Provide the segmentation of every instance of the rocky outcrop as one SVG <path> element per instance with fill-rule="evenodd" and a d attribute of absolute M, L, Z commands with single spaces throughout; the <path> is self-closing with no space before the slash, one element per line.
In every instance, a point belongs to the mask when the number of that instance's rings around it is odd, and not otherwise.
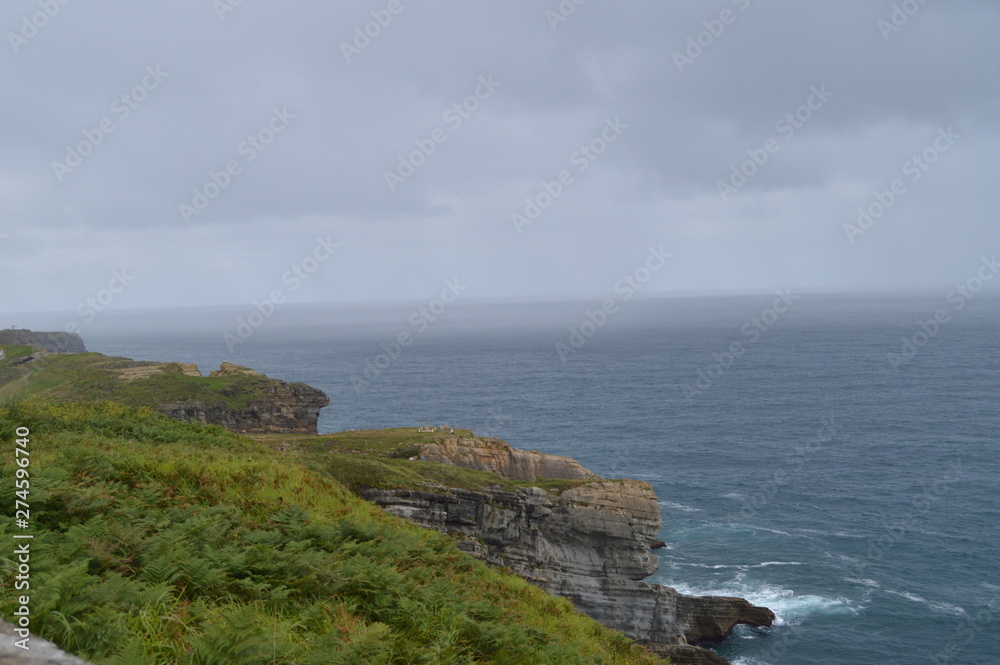
<path fill-rule="evenodd" d="M 223 362 L 221 369 L 211 373 L 209 377 L 222 377 L 252 379 L 256 384 L 253 393 L 255 397 L 243 408 L 193 402 L 161 404 L 158 408 L 171 417 L 186 421 L 218 425 L 237 433 L 317 433 L 317 423 L 320 410 L 331 402 L 323 391 L 303 383 L 290 384 L 280 380 L 269 378 L 251 369 Z"/>
<path fill-rule="evenodd" d="M 28 640 L 25 644 L 29 649 L 21 648 L 15 644 L 24 638 L 16 632 L 16 627 L 6 621 L 0 620 L 0 665 L 90 665 L 85 661 L 62 651 L 52 643 L 34 635 L 29 635 Z"/>
<path fill-rule="evenodd" d="M 547 478 L 570 479 L 595 479 L 600 477 L 569 457 L 541 453 L 537 451 L 520 450 L 497 438 L 459 437 L 452 436 L 436 442 L 422 445 L 420 452 L 425 460 L 473 469 L 487 471 L 511 480 L 533 481 Z"/>
<path fill-rule="evenodd" d="M 86 349 L 82 339 L 77 333 L 55 332 L 36 332 L 25 329 L 5 329 L 0 331 L 0 345 L 29 346 L 42 348 L 53 353 L 85 353 Z"/>
<path fill-rule="evenodd" d="M 740 623 L 769 627 L 775 615 L 740 598 L 684 596 L 673 589 L 641 581 L 657 570 L 660 561 L 650 548 L 660 532 L 661 520 L 656 496 L 648 483 L 632 480 L 600 480 L 573 485 L 561 492 L 529 487 L 507 492 L 498 488 L 477 491 L 438 487 L 425 490 L 369 490 L 364 495 L 387 511 L 422 525 L 458 536 L 460 548 L 491 564 L 508 567 L 547 591 L 570 599 L 580 611 L 665 655 L 672 657 L 677 665 L 726 662 L 709 650 L 691 646 L 701 642 L 722 640 Z"/>

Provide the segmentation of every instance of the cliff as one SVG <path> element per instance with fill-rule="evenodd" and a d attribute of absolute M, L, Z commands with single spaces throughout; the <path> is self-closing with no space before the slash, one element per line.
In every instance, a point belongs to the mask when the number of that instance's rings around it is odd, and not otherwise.
<path fill-rule="evenodd" d="M 572 458 L 516 449 L 500 439 L 473 437 L 453 437 L 421 445 L 420 453 L 425 460 L 477 470 L 487 471 L 511 480 L 532 481 L 549 478 L 566 479 L 598 479 L 597 474 L 585 468 Z"/>
<path fill-rule="evenodd" d="M 0 595 L 0 617 L 18 623 L 28 605 L 31 630 L 79 659 L 105 665 L 283 663 L 447 663 L 569 665 L 656 665 L 657 658 L 616 632 L 575 611 L 569 601 L 546 594 L 515 575 L 462 554 L 449 537 L 384 513 L 293 453 L 220 429 L 190 425 L 147 410 L 106 403 L 54 404 L 31 400 L 20 403 L 0 403 L 0 426 L 9 431 L 22 426 L 29 429 L 32 466 L 58 482 L 32 483 L 32 504 L 45 508 L 30 523 L 30 589 Z M 30 653 L 14 647 L 8 628 L 2 640 L 14 662 L 44 665 L 85 665 L 32 638 Z M 13 454 L 0 457 L 0 476 L 11 478 L 19 467 Z M 270 440 L 307 440 L 307 435 L 270 435 Z M 11 514 L 2 525 L 8 534 L 15 528 Z"/>
<path fill-rule="evenodd" d="M 251 369 L 224 362 L 220 369 L 211 373 L 209 377 L 226 378 L 238 376 L 253 379 L 259 377 L 268 382 L 263 392 L 241 408 L 195 402 L 161 404 L 158 408 L 169 416 L 185 421 L 219 425 L 237 433 L 316 433 L 319 411 L 330 403 L 329 397 L 320 390 L 303 383 L 290 384 L 279 380 L 271 379 Z"/>
<path fill-rule="evenodd" d="M 580 611 L 673 659 L 677 665 L 726 662 L 714 652 L 693 645 L 725 639 L 736 625 L 770 626 L 775 617 L 770 610 L 754 606 L 741 598 L 685 596 L 670 588 L 641 581 L 657 570 L 660 559 L 650 550 L 660 533 L 661 519 L 656 496 L 648 482 L 598 479 L 580 465 L 559 464 L 580 478 L 582 469 L 589 482 L 567 484 L 562 490 L 533 487 L 471 490 L 439 486 L 421 490 L 367 490 L 362 494 L 388 512 L 437 530 L 458 536 L 460 549 L 492 564 L 509 568 L 548 592 L 568 598 Z M 446 462 L 462 462 L 474 469 L 501 468 L 507 472 L 522 473 L 526 466 L 519 462 L 504 466 L 497 460 L 522 460 L 524 451 L 502 451 L 506 443 L 481 439 L 479 444 L 468 442 L 463 453 L 453 453 L 459 441 L 422 445 L 421 451 L 452 451 Z M 548 467 L 543 459 L 531 469 Z M 476 459 L 475 449 L 483 450 L 483 457 Z"/>
<path fill-rule="evenodd" d="M 77 333 L 55 332 L 36 332 L 25 329 L 5 329 L 0 331 L 0 346 L 26 346 L 42 348 L 53 353 L 85 353 L 86 349 L 82 339 Z"/>
<path fill-rule="evenodd" d="M 239 433 L 316 433 L 319 411 L 331 401 L 322 391 L 302 383 L 288 383 L 240 366 L 225 363 L 208 377 L 203 377 L 194 364 L 162 363 L 105 356 L 97 353 L 59 354 L 38 351 L 0 364 L 0 395 L 14 398 L 44 395 L 47 400 L 58 402 L 112 401 L 131 406 L 149 407 L 184 421 L 218 425 Z"/>

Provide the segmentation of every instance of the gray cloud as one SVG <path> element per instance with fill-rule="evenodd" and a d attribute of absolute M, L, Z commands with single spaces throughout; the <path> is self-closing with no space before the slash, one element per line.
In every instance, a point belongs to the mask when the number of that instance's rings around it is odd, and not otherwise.
<path fill-rule="evenodd" d="M 105 285 L 114 270 L 127 266 L 136 277 L 113 307 L 248 303 L 279 284 L 283 270 L 308 254 L 317 237 L 332 235 L 343 249 L 292 296 L 297 301 L 406 299 L 432 296 L 445 278 L 463 275 L 471 297 L 599 296 L 644 259 L 648 246 L 664 244 L 675 255 L 647 292 L 767 289 L 947 288 L 1000 246 L 993 191 L 1000 134 L 998 89 L 1000 8 L 988 0 L 927 3 L 886 39 L 878 22 L 892 17 L 893 2 L 791 3 L 765 0 L 614 3 L 588 0 L 553 30 L 545 13 L 561 3 L 524 0 L 496 3 L 401 0 L 402 10 L 347 62 L 342 47 L 390 2 L 241 4 L 220 19 L 211 2 L 120 4 L 21 0 L 3 5 L 0 22 L 6 37 L 0 65 L 9 99 L 0 112 L 0 272 L 5 310 L 71 309 Z M 852 244 L 843 228 L 898 178 L 907 190 Z M 566 169 L 573 180 L 522 234 L 510 220 Z M 962 137 L 913 181 L 904 166 L 947 126 Z M 780 147 L 724 202 L 717 186 L 770 139 Z M 392 192 L 385 176 L 438 129 L 447 138 Z M 617 116 L 628 128 L 581 172 L 573 156 Z M 834 94 L 788 137 L 776 124 L 822 86 Z M 95 133 L 106 118 L 114 128 L 60 181 L 52 165 Z M 206 208 L 186 223 L 179 209 L 213 182 L 227 182 Z M 247 148 L 251 136 L 265 137 L 276 107 L 295 115 L 263 150 Z M 463 115 L 445 115 L 491 76 L 500 86 Z M 49 4 L 59 9 L 30 39 L 20 40 L 25 23 Z M 708 45 L 679 72 L 674 53 L 686 51 L 689 37 Z M 133 92 L 156 67 L 168 74 L 136 100 Z M 731 20 L 718 35 L 704 34 L 727 9 Z M 238 174 L 219 176 L 234 161 Z"/>

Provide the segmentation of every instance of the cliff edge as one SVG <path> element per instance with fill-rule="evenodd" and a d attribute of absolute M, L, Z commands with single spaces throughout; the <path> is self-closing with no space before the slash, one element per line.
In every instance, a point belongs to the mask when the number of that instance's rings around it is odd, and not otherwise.
<path fill-rule="evenodd" d="M 322 391 L 303 383 L 290 383 L 270 378 L 249 368 L 224 362 L 219 369 L 210 373 L 209 378 L 240 379 L 258 383 L 264 389 L 240 409 L 224 405 L 213 405 L 200 402 L 165 403 L 160 405 L 160 410 L 172 417 L 185 421 L 219 425 L 237 433 L 316 433 L 320 409 L 330 404 L 330 398 Z"/>
<path fill-rule="evenodd" d="M 682 665 L 725 663 L 724 659 L 696 644 L 721 641 L 738 625 L 770 626 L 775 618 L 770 609 L 754 606 L 742 598 L 686 596 L 668 587 L 642 582 L 659 568 L 659 559 L 650 549 L 660 535 L 661 519 L 657 498 L 650 484 L 637 480 L 604 480 L 571 459 L 517 450 L 498 439 L 452 438 L 420 446 L 426 460 L 480 470 L 490 470 L 504 478 L 534 481 L 561 479 L 537 474 L 542 469 L 568 470 L 575 482 L 544 488 L 534 487 L 463 489 L 439 485 L 421 489 L 368 489 L 361 494 L 390 513 L 459 538 L 459 548 L 494 565 L 510 568 L 546 591 L 568 598 L 580 611 Z"/>
<path fill-rule="evenodd" d="M 85 353 L 86 349 L 83 340 L 77 333 L 55 332 L 37 332 L 25 329 L 12 329 L 0 329 L 0 346 L 24 346 L 41 348 L 53 353 Z"/>
<path fill-rule="evenodd" d="M 196 365 L 133 360 L 128 358 L 105 356 L 97 353 L 57 354 L 42 350 L 0 362 L 0 396 L 18 398 L 38 396 L 53 402 L 81 402 L 110 401 L 132 406 L 150 407 L 180 420 L 218 425 L 239 433 L 316 434 L 319 411 L 330 403 L 328 396 L 320 390 L 302 383 L 290 383 L 272 378 L 248 368 L 226 363 L 207 377 L 202 376 Z M 24 354 L 31 349 L 11 346 Z"/>

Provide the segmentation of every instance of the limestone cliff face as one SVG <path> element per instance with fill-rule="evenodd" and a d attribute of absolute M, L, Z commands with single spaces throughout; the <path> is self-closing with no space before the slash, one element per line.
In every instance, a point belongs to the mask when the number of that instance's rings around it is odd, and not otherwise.
<path fill-rule="evenodd" d="M 209 377 L 242 375 L 261 378 L 269 382 L 265 393 L 241 409 L 197 403 L 176 403 L 159 405 L 160 410 L 172 417 L 185 421 L 219 425 L 237 433 L 316 433 L 320 409 L 330 404 L 330 399 L 323 391 L 303 383 L 290 384 L 280 380 L 269 378 L 251 369 L 224 362 L 219 370 L 211 373 Z"/>
<path fill-rule="evenodd" d="M 437 442 L 423 445 L 420 451 L 425 460 L 479 470 L 488 471 L 507 479 L 530 481 L 547 478 L 570 479 L 597 479 L 598 475 L 585 468 L 572 458 L 516 449 L 500 439 L 473 437 L 450 437 Z"/>
<path fill-rule="evenodd" d="M 36 332 L 25 329 L 5 329 L 0 331 L 0 345 L 33 346 L 43 348 L 52 353 L 85 353 L 86 349 L 82 339 L 77 333 L 55 332 Z"/>
<path fill-rule="evenodd" d="M 738 598 L 685 596 L 668 587 L 641 582 L 658 568 L 659 560 L 649 547 L 659 535 L 661 520 L 657 499 L 649 483 L 632 480 L 598 480 L 559 492 L 533 488 L 505 491 L 498 489 L 475 491 L 439 487 L 423 491 L 401 490 L 369 490 L 365 496 L 389 512 L 422 525 L 459 536 L 459 547 L 490 564 L 509 567 L 545 590 L 570 599 L 580 611 L 673 659 L 677 665 L 726 662 L 713 652 L 689 645 L 723 639 L 740 623 L 769 627 L 775 615 Z"/>

